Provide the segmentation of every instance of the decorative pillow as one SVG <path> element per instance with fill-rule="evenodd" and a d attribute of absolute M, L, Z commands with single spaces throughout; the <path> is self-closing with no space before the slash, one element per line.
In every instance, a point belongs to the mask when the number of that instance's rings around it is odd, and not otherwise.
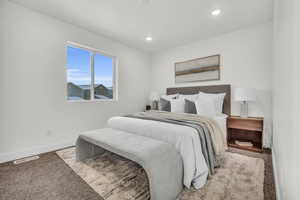
<path fill-rule="evenodd" d="M 170 101 L 163 98 L 160 98 L 159 105 L 159 110 L 164 111 L 170 112 L 171 110 L 171 106 Z"/>
<path fill-rule="evenodd" d="M 180 113 L 184 113 L 185 109 L 184 111 L 185 107 L 185 100 L 183 99 L 172 99 L 170 100 L 171 108 L 171 112 Z"/>
<path fill-rule="evenodd" d="M 215 103 L 211 98 L 203 97 L 202 98 L 198 98 L 196 102 L 195 100 L 196 111 L 197 109 L 197 114 L 203 116 L 207 116 L 212 117 L 217 115 Z"/>
<path fill-rule="evenodd" d="M 170 101 L 171 99 L 175 99 L 178 98 L 179 95 L 177 94 L 173 94 L 175 95 L 162 95 L 159 102 L 159 110 L 164 111 L 171 112 L 171 106 Z"/>
<path fill-rule="evenodd" d="M 187 113 L 193 114 L 197 114 L 196 106 L 194 101 L 191 101 L 187 99 L 185 99 L 185 105 L 184 112 Z"/>
<path fill-rule="evenodd" d="M 215 107 L 216 114 L 222 114 L 223 110 L 223 106 L 224 98 L 226 94 L 227 93 L 216 93 L 218 94 L 206 93 L 200 92 L 198 97 L 199 99 L 206 98 L 210 98 L 213 103 L 214 103 Z"/>

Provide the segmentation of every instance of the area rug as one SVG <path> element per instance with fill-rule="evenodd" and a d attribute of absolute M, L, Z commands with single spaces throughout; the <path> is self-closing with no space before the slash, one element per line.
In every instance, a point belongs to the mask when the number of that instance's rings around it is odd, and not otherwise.
<path fill-rule="evenodd" d="M 70 148 L 56 152 L 74 171 L 77 174 L 92 188 L 102 197 L 106 200 L 145 200 L 150 199 L 148 179 L 146 174 L 142 167 L 131 161 L 115 154 L 108 152 L 83 162 L 76 162 L 75 157 L 75 148 Z M 234 153 L 226 152 L 221 161 L 221 167 L 217 169 L 215 174 L 210 178 L 205 186 L 199 190 L 188 189 L 184 189 L 182 193 L 178 196 L 177 200 L 264 200 L 263 190 L 264 174 L 264 161 L 259 158 L 254 158 Z"/>

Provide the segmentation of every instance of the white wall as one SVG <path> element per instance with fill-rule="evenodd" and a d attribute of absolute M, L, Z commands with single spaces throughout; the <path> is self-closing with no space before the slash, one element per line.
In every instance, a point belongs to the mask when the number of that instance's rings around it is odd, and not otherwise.
<path fill-rule="evenodd" d="M 163 93 L 167 87 L 172 87 L 198 85 L 226 84 L 230 84 L 234 87 L 239 87 L 254 88 L 268 91 L 267 94 L 263 90 L 264 95 L 260 95 L 260 101 L 255 104 L 250 104 L 249 114 L 253 116 L 263 116 L 267 114 L 270 115 L 271 105 L 270 95 L 271 85 L 272 57 L 272 23 L 267 23 L 230 33 L 210 39 L 200 41 L 187 45 L 168 50 L 162 51 L 154 54 L 152 58 L 152 69 L 151 90 Z M 174 63 L 176 62 L 213 55 L 220 54 L 221 56 L 221 81 L 198 82 L 182 84 L 175 84 L 174 73 Z M 232 104 L 232 114 L 239 114 L 239 104 L 234 102 Z"/>
<path fill-rule="evenodd" d="M 300 71 L 300 60 L 299 56 L 300 48 L 300 4 L 299 0 L 275 0 L 274 13 L 274 62 L 273 85 L 274 90 L 273 95 L 274 107 L 273 105 L 274 121 L 274 139 L 273 156 L 276 169 L 275 174 L 277 175 L 278 197 L 283 200 L 297 200 L 300 198 L 299 181 L 300 174 L 299 170 L 300 162 L 300 147 L 299 143 L 300 139 L 300 133 L 299 129 L 300 119 L 299 115 L 300 111 L 300 96 L 299 89 L 300 81 L 299 77 Z"/>
<path fill-rule="evenodd" d="M 103 127 L 110 116 L 141 111 L 146 105 L 149 92 L 149 82 L 150 64 L 149 55 L 74 26 L 40 14 L 12 3 L 2 0 L 0 4 L 0 85 L 1 96 L 0 111 L 1 116 L 0 133 L 0 161 L 11 158 L 17 155 L 35 152 L 45 149 L 51 150 L 52 147 L 60 147 L 71 143 L 81 131 Z M 72 41 L 99 49 L 118 57 L 119 61 L 119 102 L 82 103 L 67 103 L 66 98 L 66 41 Z"/>

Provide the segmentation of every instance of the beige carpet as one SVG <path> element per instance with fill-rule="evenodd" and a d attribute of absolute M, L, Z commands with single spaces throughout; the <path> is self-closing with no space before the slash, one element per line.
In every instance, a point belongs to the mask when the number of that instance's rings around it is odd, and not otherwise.
<path fill-rule="evenodd" d="M 71 148 L 59 151 L 57 153 L 75 172 L 101 196 L 107 200 L 142 200 L 149 199 L 149 192 L 147 176 L 142 168 L 133 162 L 114 154 L 107 152 L 104 154 L 93 159 L 89 159 L 84 162 L 75 162 L 75 148 Z M 263 190 L 264 174 L 264 161 L 259 158 L 255 158 L 227 152 L 222 160 L 222 167 L 216 170 L 216 173 L 201 190 L 184 190 L 178 199 L 183 200 L 263 200 L 264 198 Z"/>

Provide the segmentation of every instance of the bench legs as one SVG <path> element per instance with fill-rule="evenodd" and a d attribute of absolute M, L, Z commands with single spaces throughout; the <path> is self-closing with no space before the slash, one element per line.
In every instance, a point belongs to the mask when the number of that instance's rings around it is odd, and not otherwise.
<path fill-rule="evenodd" d="M 98 146 L 92 144 L 84 140 L 79 137 L 77 140 L 76 145 L 76 160 L 79 161 L 83 161 L 89 158 L 92 158 L 105 152 L 105 150 Z"/>

